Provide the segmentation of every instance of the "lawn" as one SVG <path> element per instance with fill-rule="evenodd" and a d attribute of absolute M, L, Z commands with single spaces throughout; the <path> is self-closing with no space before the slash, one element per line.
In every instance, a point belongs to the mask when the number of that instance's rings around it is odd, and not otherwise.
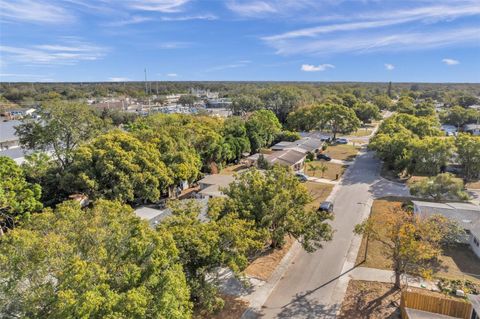
<path fill-rule="evenodd" d="M 247 169 L 247 167 L 243 164 L 237 164 L 235 165 L 231 165 L 226 167 L 221 170 L 219 174 L 226 175 L 231 175 L 242 170 Z"/>
<path fill-rule="evenodd" d="M 480 275 L 480 259 L 476 257 L 467 245 L 458 245 L 454 247 L 446 247 L 442 256 L 440 256 L 440 264 L 438 270 L 434 273 L 434 277 L 452 279 L 467 279 L 480 284 L 480 276 L 474 276 L 471 274 L 476 274 Z M 387 257 L 386 248 L 380 241 L 370 240 L 368 244 L 368 252 L 365 259 L 366 238 L 364 237 L 358 254 L 356 263 L 365 267 L 392 270 L 392 261 Z M 391 197 L 374 201 L 372 206 L 371 217 L 375 217 L 378 214 L 394 210 L 401 207 L 402 203 L 408 199 Z"/>
<path fill-rule="evenodd" d="M 340 145 L 328 146 L 325 152 L 327 154 L 332 158 L 334 159 L 343 160 L 353 160 L 357 154 L 359 150 L 359 148 L 351 145 L 345 144 L 338 144 Z"/>
<path fill-rule="evenodd" d="M 307 188 L 313 200 L 310 204 L 307 205 L 307 208 L 318 208 L 321 202 L 325 201 L 331 192 L 333 188 L 333 186 L 335 185 L 312 182 L 306 182 L 305 185 Z"/>
<path fill-rule="evenodd" d="M 349 135 L 349 136 L 356 137 L 363 137 L 368 136 L 372 133 L 372 129 L 366 128 L 361 128 L 355 132 Z"/>
<path fill-rule="evenodd" d="M 309 176 L 313 176 L 319 178 L 323 178 L 332 180 L 336 180 L 338 175 L 339 179 L 343 174 L 347 166 L 339 164 L 332 163 L 324 161 L 313 161 L 305 164 L 305 171 L 304 169 L 305 174 Z M 327 170 L 323 173 L 319 170 L 323 165 Z M 318 169 L 316 171 L 312 170 L 312 166 Z"/>

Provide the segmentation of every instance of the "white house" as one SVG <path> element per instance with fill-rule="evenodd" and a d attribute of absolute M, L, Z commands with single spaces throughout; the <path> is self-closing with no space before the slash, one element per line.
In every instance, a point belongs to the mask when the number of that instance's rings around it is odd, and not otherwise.
<path fill-rule="evenodd" d="M 438 214 L 455 221 L 462 227 L 464 228 L 468 236 L 466 240 L 470 245 L 474 253 L 480 258 L 480 206 L 470 203 L 457 203 L 459 202 L 442 203 L 418 201 L 411 201 L 414 205 L 414 213 L 426 217 Z"/>

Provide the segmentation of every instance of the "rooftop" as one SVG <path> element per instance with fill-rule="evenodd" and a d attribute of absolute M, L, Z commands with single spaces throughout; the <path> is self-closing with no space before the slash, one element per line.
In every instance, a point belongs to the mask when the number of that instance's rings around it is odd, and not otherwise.
<path fill-rule="evenodd" d="M 441 203 L 418 201 L 412 201 L 421 215 L 428 216 L 439 214 L 447 218 L 457 221 L 463 228 L 468 230 L 478 238 L 480 238 L 480 206 L 470 203 L 461 203 L 457 202 Z"/>

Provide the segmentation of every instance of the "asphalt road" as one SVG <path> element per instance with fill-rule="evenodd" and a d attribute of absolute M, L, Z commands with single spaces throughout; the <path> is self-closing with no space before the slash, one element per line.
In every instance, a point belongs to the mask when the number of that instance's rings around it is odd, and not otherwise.
<path fill-rule="evenodd" d="M 335 196 L 334 203 L 334 210 L 335 218 L 332 225 L 336 232 L 332 241 L 326 243 L 322 249 L 310 254 L 303 250 L 297 254 L 292 263 L 263 306 L 259 317 L 264 318 L 334 318 L 340 302 L 333 300 L 339 298 L 332 298 L 338 279 L 341 275 L 343 266 L 354 235 L 353 232 L 354 226 L 362 221 L 362 211 L 368 201 L 374 197 L 381 196 L 385 193 L 389 193 L 392 185 L 380 178 L 378 174 L 380 165 L 379 161 L 373 157 L 371 151 L 358 156 L 355 162 L 344 178 Z"/>

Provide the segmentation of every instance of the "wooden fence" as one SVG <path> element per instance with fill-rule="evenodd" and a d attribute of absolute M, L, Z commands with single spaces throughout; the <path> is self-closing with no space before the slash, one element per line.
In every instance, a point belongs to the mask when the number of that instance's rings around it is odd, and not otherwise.
<path fill-rule="evenodd" d="M 461 301 L 433 296 L 424 294 L 406 291 L 403 291 L 401 297 L 401 302 L 400 306 L 403 319 L 410 319 L 406 313 L 405 308 L 408 308 L 445 315 L 458 318 L 469 319 L 471 318 L 472 309 L 472 305 L 466 301 Z"/>

